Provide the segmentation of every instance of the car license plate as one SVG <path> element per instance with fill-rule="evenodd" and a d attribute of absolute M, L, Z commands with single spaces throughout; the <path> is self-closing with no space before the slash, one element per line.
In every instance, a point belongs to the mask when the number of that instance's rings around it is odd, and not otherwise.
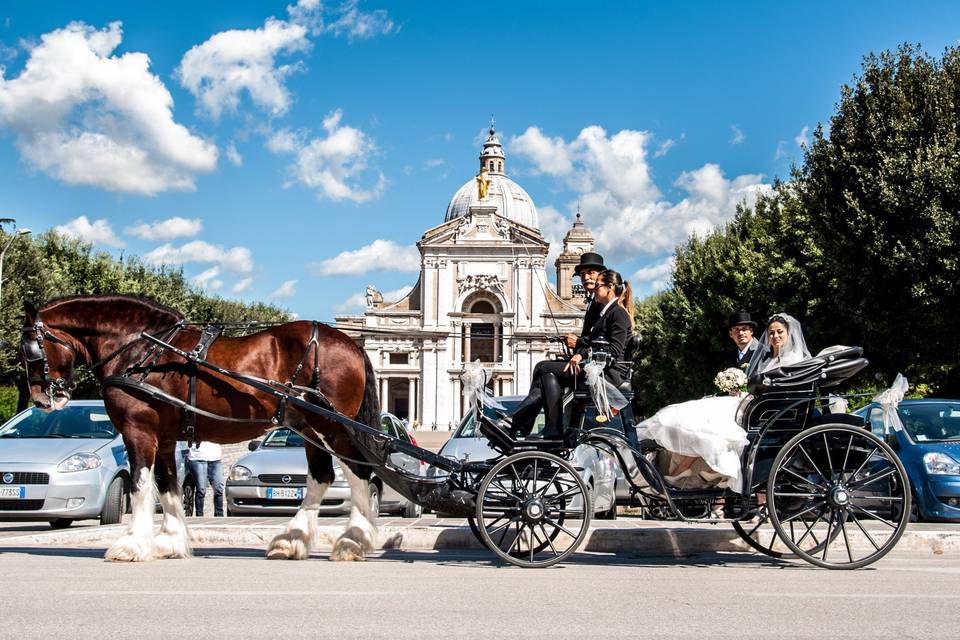
<path fill-rule="evenodd" d="M 282 487 L 275 488 L 267 488 L 267 499 L 302 499 L 302 488 Z"/>
<path fill-rule="evenodd" d="M 26 488 L 25 486 L 0 486 L 0 498 L 14 498 L 21 499 L 25 498 Z"/>

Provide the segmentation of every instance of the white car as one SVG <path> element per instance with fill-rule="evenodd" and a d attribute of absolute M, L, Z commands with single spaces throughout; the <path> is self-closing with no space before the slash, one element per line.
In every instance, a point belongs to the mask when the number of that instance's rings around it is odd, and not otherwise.
<path fill-rule="evenodd" d="M 573 450 L 570 460 L 574 467 L 581 469 L 580 474 L 590 490 L 595 517 L 602 519 L 616 519 L 616 475 L 618 466 L 612 454 L 605 449 L 587 445 L 581 445 Z M 498 457 L 499 453 L 490 447 L 486 437 L 478 430 L 474 407 L 466 414 L 449 440 L 442 447 L 439 454 L 448 458 L 464 461 L 485 460 Z M 494 399 L 506 409 L 508 414 L 513 412 L 519 403 L 523 400 L 523 396 L 505 396 Z M 536 436 L 542 431 L 545 421 L 542 411 L 536 421 L 531 435 Z M 585 428 L 589 429 L 595 413 L 587 412 Z M 491 418 L 495 418 L 493 410 L 487 409 L 485 413 Z"/>
<path fill-rule="evenodd" d="M 269 433 L 262 442 L 251 442 L 252 452 L 239 459 L 232 467 L 225 484 L 226 511 L 228 516 L 251 515 L 292 515 L 296 513 L 303 499 L 306 485 L 307 463 L 304 451 L 304 442 L 301 436 L 287 428 L 279 428 Z M 394 512 L 407 517 L 419 517 L 422 512 L 420 507 L 397 492 L 375 475 L 370 480 L 371 511 L 375 513 Z M 350 489 L 337 462 L 334 458 L 335 479 L 324 495 L 319 510 L 320 515 L 347 515 L 351 509 Z M 388 413 L 382 413 L 380 426 L 385 432 L 415 445 L 416 441 L 409 434 L 399 419 Z M 395 462 L 410 474 L 422 475 L 424 464 L 419 460 L 400 454 L 395 454 Z"/>

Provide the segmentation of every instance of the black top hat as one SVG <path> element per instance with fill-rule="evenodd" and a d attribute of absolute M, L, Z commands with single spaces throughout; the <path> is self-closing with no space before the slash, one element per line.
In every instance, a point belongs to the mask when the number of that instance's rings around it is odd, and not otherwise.
<path fill-rule="evenodd" d="M 728 329 L 738 325 L 750 325 L 755 331 L 757 327 L 757 323 L 752 320 L 750 314 L 746 312 L 738 312 L 730 315 L 728 322 Z"/>
<path fill-rule="evenodd" d="M 579 275 L 581 270 L 585 268 L 590 267 L 602 270 L 606 269 L 603 258 L 600 254 L 592 252 L 586 252 L 580 255 L 580 262 L 574 269 L 574 274 Z"/>

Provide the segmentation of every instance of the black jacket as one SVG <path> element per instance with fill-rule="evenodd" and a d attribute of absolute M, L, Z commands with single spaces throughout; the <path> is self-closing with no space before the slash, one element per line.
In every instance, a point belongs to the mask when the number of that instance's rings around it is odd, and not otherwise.
<path fill-rule="evenodd" d="M 578 340 L 575 350 L 576 353 L 581 353 L 585 358 L 587 354 L 586 351 L 590 346 L 587 339 L 594 325 L 600 316 L 603 305 L 591 299 L 588 303 L 585 313 L 581 336 Z"/>
<path fill-rule="evenodd" d="M 596 318 L 589 327 L 589 332 L 584 334 L 583 340 L 588 344 L 602 335 L 608 342 L 612 365 L 607 370 L 607 375 L 611 382 L 618 385 L 629 370 L 630 363 L 622 361 L 630 330 L 630 318 L 627 311 L 615 302 L 602 317 L 600 313 L 604 305 L 593 303 L 597 308 Z M 581 354 L 584 358 L 588 355 L 586 349 L 582 351 L 578 349 L 577 352 Z"/>
<path fill-rule="evenodd" d="M 755 348 L 751 349 L 748 349 L 744 356 L 740 359 L 739 350 L 735 345 L 730 352 L 729 362 L 731 367 L 742 368 L 744 364 L 748 364 L 756 350 Z"/>

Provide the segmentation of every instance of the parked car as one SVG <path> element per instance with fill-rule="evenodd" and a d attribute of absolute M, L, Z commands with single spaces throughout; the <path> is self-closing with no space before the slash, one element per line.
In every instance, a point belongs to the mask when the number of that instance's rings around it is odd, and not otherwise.
<path fill-rule="evenodd" d="M 102 400 L 73 400 L 63 409 L 51 413 L 31 408 L 16 415 L 0 427 L 0 520 L 48 521 L 53 528 L 69 527 L 75 520 L 99 518 L 102 525 L 119 523 L 127 509 L 130 474 L 127 453 L 121 437 L 108 417 Z M 177 471 L 181 486 L 187 484 L 184 462 L 185 445 L 178 442 Z"/>
<path fill-rule="evenodd" d="M 923 399 L 919 400 L 903 400 L 898 406 L 898 414 L 903 430 L 891 429 L 885 434 L 882 406 L 873 402 L 853 413 L 865 419 L 874 433 L 887 441 L 897 453 L 909 476 L 913 491 L 912 520 L 960 521 L 960 400 Z"/>
<path fill-rule="evenodd" d="M 571 463 L 579 470 L 584 481 L 590 489 L 594 512 L 599 518 L 614 519 L 616 515 L 616 471 L 619 467 L 610 451 L 593 446 L 581 445 L 572 451 Z M 493 458 L 501 455 L 490 447 L 488 441 L 477 428 L 476 409 L 472 407 L 464 417 L 451 437 L 442 447 L 438 454 L 452 459 L 477 461 Z M 523 396 L 505 396 L 494 399 L 506 409 L 507 414 L 512 413 L 523 399 Z M 544 414 L 541 410 L 530 436 L 537 437 L 543 429 L 545 422 Z M 591 408 L 586 414 L 585 429 L 600 425 L 595 422 L 596 412 Z M 495 412 L 489 408 L 484 411 L 490 418 L 495 418 Z M 610 426 L 609 422 L 603 426 Z"/>
<path fill-rule="evenodd" d="M 232 466 L 227 478 L 225 491 L 227 515 L 292 515 L 298 510 L 305 493 L 307 468 L 303 437 L 288 428 L 279 428 L 269 432 L 262 442 L 254 441 L 250 443 L 252 452 L 241 458 Z M 370 494 L 371 510 L 376 513 L 395 512 L 407 517 L 419 517 L 422 512 L 420 506 L 408 500 L 374 475 L 370 482 Z M 351 507 L 350 490 L 338 462 L 334 459 L 335 480 L 324 495 L 319 510 L 320 514 L 335 515 L 349 514 Z M 416 441 L 408 432 L 400 420 L 391 414 L 385 412 L 381 417 L 381 428 L 386 432 L 416 445 Z M 394 453 L 392 457 L 393 463 L 409 473 L 423 474 L 424 463 L 407 455 Z"/>

